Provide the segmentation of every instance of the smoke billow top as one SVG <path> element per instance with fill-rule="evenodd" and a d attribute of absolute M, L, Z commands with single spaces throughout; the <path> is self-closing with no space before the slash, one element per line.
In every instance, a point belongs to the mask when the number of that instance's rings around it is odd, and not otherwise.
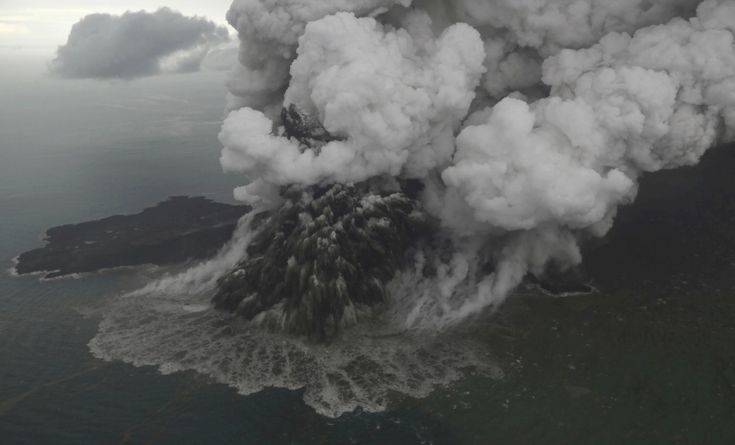
<path fill-rule="evenodd" d="M 223 44 L 229 41 L 227 29 L 201 17 L 187 17 L 168 8 L 162 8 L 154 12 L 127 12 L 120 16 L 105 14 L 94 14 L 86 16 L 73 26 L 66 45 L 60 46 L 50 68 L 54 74 L 68 78 L 119 78 L 128 79 L 158 74 L 162 72 L 183 72 L 198 71 L 208 55 L 212 60 L 211 65 L 222 65 L 218 61 Z"/>
<path fill-rule="evenodd" d="M 237 199 L 271 207 L 282 204 L 284 187 L 310 188 L 370 181 L 414 180 L 421 183 L 420 204 L 439 224 L 438 231 L 452 242 L 452 256 L 434 265 L 433 290 L 426 290 L 408 323 L 430 316 L 432 323 L 452 322 L 500 302 L 529 273 L 541 275 L 549 262 L 564 268 L 581 262 L 579 242 L 585 238 L 603 236 L 612 226 L 618 207 L 635 200 L 638 177 L 647 172 L 695 164 L 709 146 L 731 137 L 735 124 L 735 2 L 723 0 L 584 0 L 413 0 L 270 0 L 234 0 L 227 18 L 240 34 L 239 65 L 229 81 L 231 111 L 219 135 L 224 147 L 221 160 L 225 169 L 245 173 L 252 183 L 235 191 Z M 295 110 L 332 137 L 308 143 L 285 130 L 282 109 Z M 494 268 L 480 267 L 491 256 Z"/>

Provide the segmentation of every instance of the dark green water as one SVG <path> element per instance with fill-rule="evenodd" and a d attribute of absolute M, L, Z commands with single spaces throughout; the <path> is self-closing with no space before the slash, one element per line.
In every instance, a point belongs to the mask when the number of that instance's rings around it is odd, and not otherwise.
<path fill-rule="evenodd" d="M 35 278 L 0 277 L 0 443 L 97 444 L 311 443 L 644 444 L 735 444 L 735 197 L 735 182 L 729 179 L 735 160 L 727 151 L 722 151 L 701 169 L 660 175 L 644 184 L 641 207 L 623 213 L 609 241 L 590 252 L 587 270 L 603 293 L 558 299 L 521 291 L 497 315 L 480 319 L 470 329 L 474 338 L 485 345 L 504 372 L 505 378 L 470 377 L 419 400 L 395 395 L 388 411 L 375 414 L 354 412 L 333 420 L 319 415 L 303 402 L 301 392 L 273 389 L 246 396 L 192 372 L 163 376 L 156 369 L 96 360 L 86 346 L 98 331 L 98 309 L 116 296 L 147 281 L 146 272 L 119 271 L 72 280 L 40 282 Z M 7 268 L 15 255 L 39 244 L 38 236 L 46 227 L 138 210 L 174 194 L 197 194 L 227 201 L 238 179 L 219 174 L 217 133 L 223 98 L 222 79 L 188 77 L 128 84 L 60 83 L 30 77 L 0 84 L 0 262 Z"/>

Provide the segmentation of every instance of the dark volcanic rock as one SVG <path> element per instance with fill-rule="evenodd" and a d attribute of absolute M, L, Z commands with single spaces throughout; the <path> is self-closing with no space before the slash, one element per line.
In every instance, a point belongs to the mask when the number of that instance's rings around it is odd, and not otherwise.
<path fill-rule="evenodd" d="M 91 272 L 109 268 L 147 264 L 163 265 L 177 263 L 192 259 L 203 259 L 216 253 L 231 237 L 239 218 L 250 210 L 247 206 L 236 206 L 218 203 L 202 197 L 173 197 L 136 215 L 118 215 L 95 221 L 52 228 L 47 231 L 46 246 L 20 255 L 16 269 L 18 275 L 47 271 L 47 279 L 78 273 Z"/>
<path fill-rule="evenodd" d="M 377 305 L 386 300 L 384 286 L 401 267 L 409 249 L 428 231 L 429 224 L 417 201 L 400 192 L 374 192 L 366 184 L 354 186 L 336 185 L 305 191 L 295 188 L 285 194 L 286 202 L 261 225 L 260 231 L 248 250 L 249 257 L 221 280 L 214 302 L 218 308 L 237 313 L 250 320 L 261 314 L 278 327 L 288 332 L 323 340 L 335 334 L 342 327 L 356 322 L 360 309 Z"/>
<path fill-rule="evenodd" d="M 285 134 L 292 138 L 297 140 L 306 147 L 317 148 L 321 143 L 325 143 L 336 139 L 321 125 L 319 121 L 311 117 L 300 113 L 293 104 L 287 108 L 283 108 L 281 114 L 281 120 L 284 127 Z"/>
<path fill-rule="evenodd" d="M 423 187 L 413 181 L 398 181 L 389 192 L 379 178 L 361 184 L 308 187 L 290 186 L 282 190 L 283 204 L 271 214 L 260 215 L 255 225 L 258 232 L 248 249 L 248 257 L 221 279 L 213 302 L 217 308 L 237 313 L 247 319 L 259 318 L 262 322 L 285 331 L 323 341 L 344 327 L 355 323 L 361 312 L 385 301 L 386 297 L 384 287 L 402 265 L 410 249 L 429 229 L 428 217 L 421 211 L 417 195 Z M 338 138 L 329 134 L 315 117 L 303 114 L 292 105 L 282 110 L 281 118 L 284 135 L 300 143 L 302 147 L 318 151 L 325 144 Z"/>

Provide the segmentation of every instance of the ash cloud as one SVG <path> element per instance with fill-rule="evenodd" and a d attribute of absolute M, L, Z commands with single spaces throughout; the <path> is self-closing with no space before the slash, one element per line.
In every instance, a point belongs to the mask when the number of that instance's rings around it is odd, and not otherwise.
<path fill-rule="evenodd" d="M 463 117 L 467 114 L 482 73 L 483 49 L 479 33 L 469 26 L 462 24 L 452 25 L 435 39 L 428 28 L 428 15 L 417 18 L 411 31 L 386 28 L 372 18 L 358 18 L 348 13 L 338 13 L 307 25 L 291 71 L 291 82 L 285 94 L 284 106 L 293 106 L 309 115 L 318 116 L 327 132 L 340 138 L 316 149 L 302 149 L 297 141 L 278 136 L 271 136 L 272 122 L 262 113 L 246 108 L 233 113 L 223 124 L 222 139 L 224 144 L 223 163 L 231 171 L 263 171 L 262 180 L 273 185 L 301 184 L 308 185 L 326 182 L 355 182 L 381 175 L 424 177 L 433 169 L 449 161 L 453 150 L 451 140 Z"/>
<path fill-rule="evenodd" d="M 51 73 L 66 78 L 129 79 L 154 75 L 164 72 L 188 72 L 197 71 L 204 65 L 219 68 L 231 66 L 222 61 L 222 54 L 213 54 L 214 59 L 208 64 L 210 54 L 219 49 L 229 41 L 228 30 L 202 17 L 188 17 L 168 8 L 162 8 L 152 13 L 142 11 L 125 13 L 121 15 L 93 14 L 86 16 L 73 26 L 66 44 L 58 48 L 56 57 L 50 64 Z"/>
<path fill-rule="evenodd" d="M 239 59 L 229 82 L 229 114 L 220 133 L 223 168 L 244 174 L 251 183 L 236 190 L 236 198 L 261 205 L 239 227 L 231 244 L 215 259 L 175 276 L 168 276 L 120 300 L 109 310 L 89 348 L 99 358 L 160 367 L 163 373 L 194 369 L 247 394 L 269 387 L 304 389 L 304 400 L 322 414 L 336 416 L 360 406 L 369 411 L 384 410 L 389 391 L 424 397 L 433 386 L 458 379 L 468 367 L 487 374 L 488 356 L 475 348 L 470 335 L 426 335 L 498 306 L 528 274 L 538 277 L 582 262 L 580 242 L 607 234 L 619 208 L 635 199 L 641 175 L 696 163 L 711 145 L 732 140 L 735 127 L 735 0 L 235 0 L 227 17 L 239 33 Z M 349 290 L 344 277 L 390 296 L 378 316 Z M 316 325 L 316 330 L 351 325 L 327 346 L 281 334 Z M 415 221 L 426 222 L 417 249 L 407 250 L 406 261 L 386 262 L 406 233 L 416 227 Z M 364 244 L 364 255 L 395 276 L 386 284 L 353 254 Z M 235 323 L 211 295 L 216 291 L 247 323 Z M 281 215 L 274 218 L 259 212 L 270 205 Z"/>
<path fill-rule="evenodd" d="M 244 173 L 254 182 L 236 192 L 238 198 L 252 202 L 277 202 L 279 187 L 290 184 L 305 186 L 357 182 L 376 177 L 412 178 L 423 182 L 422 205 L 440 220 L 444 231 L 455 240 L 456 253 L 411 315 L 414 324 L 425 306 L 435 321 L 452 322 L 502 301 L 527 273 L 541 275 L 549 262 L 569 266 L 581 262 L 579 239 L 605 235 L 612 225 L 618 208 L 636 199 L 638 177 L 648 172 L 694 164 L 712 144 L 732 139 L 735 122 L 735 2 L 728 0 L 583 0 L 469 0 L 275 1 L 235 0 L 227 17 L 240 35 L 239 65 L 229 81 L 231 110 L 221 132 L 223 168 Z M 317 147 L 309 147 L 283 133 L 277 112 L 290 105 L 319 122 L 336 139 Z M 490 254 L 497 261 L 494 273 L 481 272 L 477 260 Z"/>

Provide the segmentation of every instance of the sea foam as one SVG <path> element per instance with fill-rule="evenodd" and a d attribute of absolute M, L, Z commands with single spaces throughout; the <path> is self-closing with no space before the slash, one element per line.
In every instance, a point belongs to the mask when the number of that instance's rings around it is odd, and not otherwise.
<path fill-rule="evenodd" d="M 240 225 L 233 240 L 216 258 L 177 275 L 165 277 L 139 290 L 115 299 L 105 312 L 97 334 L 88 344 L 93 355 L 104 360 L 120 360 L 136 366 L 155 366 L 164 374 L 192 370 L 235 388 L 240 394 L 247 395 L 269 388 L 304 389 L 304 402 L 324 416 L 335 417 L 359 408 L 373 413 L 389 407 L 389 394 L 395 392 L 412 397 L 425 397 L 437 387 L 451 384 L 471 372 L 499 378 L 503 373 L 493 362 L 491 355 L 468 336 L 457 332 L 428 333 L 402 329 L 389 321 L 378 317 L 348 330 L 329 344 L 316 344 L 302 339 L 271 331 L 237 317 L 211 309 L 209 304 L 218 276 L 241 258 L 251 237 L 247 216 Z"/>

